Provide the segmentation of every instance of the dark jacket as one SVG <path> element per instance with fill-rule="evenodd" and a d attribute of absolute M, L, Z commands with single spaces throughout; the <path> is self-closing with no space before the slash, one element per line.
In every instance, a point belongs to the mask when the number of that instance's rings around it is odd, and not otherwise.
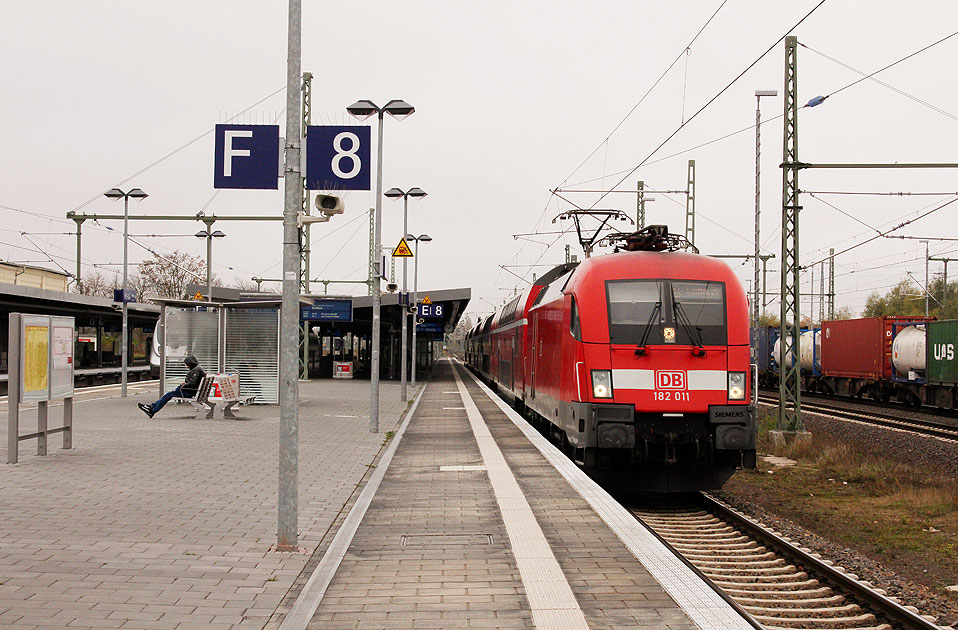
<path fill-rule="evenodd" d="M 181 388 L 184 394 L 190 396 L 195 395 L 202 380 L 206 375 L 205 371 L 199 367 L 198 361 L 193 355 L 189 355 L 183 361 L 190 369 Z"/>

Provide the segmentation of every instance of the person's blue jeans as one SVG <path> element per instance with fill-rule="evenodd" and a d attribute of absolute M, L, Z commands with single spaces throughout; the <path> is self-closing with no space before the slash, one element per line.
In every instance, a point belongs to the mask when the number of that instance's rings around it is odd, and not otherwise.
<path fill-rule="evenodd" d="M 184 394 L 181 385 L 170 391 L 165 394 L 151 405 L 151 410 L 153 414 L 157 413 L 173 398 L 179 397 L 180 398 L 190 398 L 191 396 Z"/>

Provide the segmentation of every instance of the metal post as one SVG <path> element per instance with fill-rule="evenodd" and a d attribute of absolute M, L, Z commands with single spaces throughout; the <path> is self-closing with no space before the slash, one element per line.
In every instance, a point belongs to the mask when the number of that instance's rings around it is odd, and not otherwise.
<path fill-rule="evenodd" d="M 695 217 L 695 160 L 688 160 L 688 167 L 687 193 L 686 214 L 686 224 L 685 235 L 689 242 L 694 245 Z"/>
<path fill-rule="evenodd" d="M 823 322 L 825 315 L 825 277 L 824 260 L 820 265 L 820 283 L 819 306 L 819 323 Z"/>
<path fill-rule="evenodd" d="M 38 418 L 37 443 L 37 456 L 43 456 L 47 455 L 48 425 L 48 415 L 49 405 L 48 401 L 40 401 L 37 408 Z"/>
<path fill-rule="evenodd" d="M 411 368 L 411 382 L 414 389 L 416 382 L 417 341 L 417 333 L 416 331 L 418 319 L 418 265 L 419 255 L 418 250 L 419 240 L 417 237 L 416 242 L 414 256 L 414 279 L 413 298 L 411 306 L 417 310 L 413 311 L 411 307 L 410 310 L 412 322 L 412 345 Z"/>
<path fill-rule="evenodd" d="M 930 243 L 926 239 L 925 243 L 926 247 L 925 276 L 925 316 L 929 316 L 929 300 L 930 296 L 929 275 L 929 247 Z"/>
<path fill-rule="evenodd" d="M 373 314 L 371 359 L 370 432 L 379 433 L 379 410 L 381 319 L 381 278 L 382 274 L 380 250 L 381 234 L 382 181 L 383 149 L 383 125 L 384 110 L 378 110 L 377 167 L 376 200 L 373 239 L 373 260 L 372 299 Z"/>
<path fill-rule="evenodd" d="M 947 258 L 944 262 L 943 289 L 942 310 L 942 318 L 947 317 L 947 303 L 948 281 L 947 269 L 949 260 Z"/>
<path fill-rule="evenodd" d="M 298 324 L 299 248 L 297 215 L 301 208 L 302 186 L 300 167 L 300 143 L 301 139 L 299 82 L 301 73 L 301 0 L 289 0 L 288 35 L 285 174 L 285 191 L 283 219 L 283 268 L 281 328 L 279 463 L 279 483 L 277 551 L 297 551 L 298 545 L 298 362 L 297 356 L 299 328 Z"/>
<path fill-rule="evenodd" d="M 128 287 L 128 222 L 129 218 L 128 213 L 129 193 L 124 195 L 124 226 L 123 249 L 123 271 L 122 294 L 122 324 L 121 341 L 122 345 L 121 352 L 121 398 L 127 397 L 128 370 L 127 366 L 128 362 L 127 358 L 128 348 L 128 306 L 127 293 Z"/>
<path fill-rule="evenodd" d="M 777 357 L 780 362 L 779 411 L 777 430 L 792 433 L 804 432 L 800 404 L 801 385 L 800 336 L 800 275 L 799 252 L 799 223 L 798 142 L 797 37 L 787 36 L 785 43 L 784 125 L 783 167 L 783 193 L 782 216 L 780 320 L 781 355 Z"/>
<path fill-rule="evenodd" d="M 372 295 L 373 291 L 373 283 L 375 276 L 374 270 L 375 260 L 377 254 L 375 242 L 375 210 L 371 208 L 369 211 L 369 253 L 368 270 L 367 287 L 368 295 Z"/>
<path fill-rule="evenodd" d="M 76 226 L 76 235 L 77 239 L 76 250 L 76 289 L 78 293 L 82 293 L 81 268 L 81 248 L 82 230 L 81 226 L 85 219 L 74 219 Z"/>
<path fill-rule="evenodd" d="M 311 293 L 310 280 L 310 255 L 311 251 L 310 238 L 310 224 L 306 223 L 300 229 L 300 244 L 301 266 L 300 284 L 302 293 L 307 295 Z M 302 76 L 302 121 L 304 133 L 304 138 L 308 133 L 308 128 L 311 123 L 311 87 L 312 73 L 306 72 Z M 302 350 L 300 364 L 300 380 L 309 380 L 309 321 L 303 321 L 301 330 L 302 342 Z M 303 182 L 302 199 L 302 212 L 305 216 L 310 214 L 310 193 L 306 185 L 305 178 L 301 178 Z"/>
<path fill-rule="evenodd" d="M 408 345 L 408 333 L 407 329 L 408 319 L 408 309 L 402 306 L 402 299 L 400 299 L 401 350 L 400 369 L 401 386 L 400 390 L 402 403 L 408 401 L 407 392 L 407 367 Z M 408 233 L 408 193 L 403 195 L 403 240 Z M 407 278 L 407 271 L 408 269 L 407 258 L 403 256 L 402 267 L 403 274 L 402 287 L 402 294 L 408 301 Z"/>
<path fill-rule="evenodd" d="M 206 237 L 207 243 L 207 279 L 208 301 L 212 303 L 212 237 L 211 226 L 208 225 Z"/>
<path fill-rule="evenodd" d="M 829 286 L 828 313 L 829 319 L 834 319 L 835 315 L 835 273 L 834 248 L 830 248 L 829 253 Z"/>
<path fill-rule="evenodd" d="M 8 320 L 8 425 L 7 448 L 7 464 L 18 464 L 19 426 L 20 372 L 20 353 L 22 353 L 20 331 L 21 325 L 21 313 L 10 313 Z"/>
<path fill-rule="evenodd" d="M 767 258 L 762 258 L 762 310 L 763 314 L 767 306 Z"/>
<path fill-rule="evenodd" d="M 645 211 L 644 181 L 637 181 L 637 207 L 636 226 L 636 230 L 644 229 L 646 220 Z"/>

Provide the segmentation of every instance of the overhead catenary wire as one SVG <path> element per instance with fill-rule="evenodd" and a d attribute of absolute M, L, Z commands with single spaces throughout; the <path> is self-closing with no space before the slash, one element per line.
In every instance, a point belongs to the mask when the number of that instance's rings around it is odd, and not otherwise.
<path fill-rule="evenodd" d="M 828 0 L 821 0 L 811 10 L 783 34 L 758 57 L 716 93 L 691 116 L 674 130 L 639 163 L 633 168 L 612 188 L 616 188 L 620 185 L 670 141 L 689 123 L 704 111 L 722 95 L 777 46 L 793 31 L 803 23 L 823 5 Z M 608 193 L 604 193 L 594 202 L 593 207 L 605 198 Z"/>

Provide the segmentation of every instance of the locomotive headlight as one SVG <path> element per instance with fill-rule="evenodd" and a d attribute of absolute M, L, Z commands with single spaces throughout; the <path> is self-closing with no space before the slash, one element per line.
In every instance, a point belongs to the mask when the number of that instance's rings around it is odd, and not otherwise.
<path fill-rule="evenodd" d="M 613 398 L 613 390 L 610 370 L 591 370 L 593 390 L 593 394 L 595 398 L 609 399 Z"/>
<path fill-rule="evenodd" d="M 746 372 L 728 372 L 728 400 L 745 400 L 745 394 Z"/>

